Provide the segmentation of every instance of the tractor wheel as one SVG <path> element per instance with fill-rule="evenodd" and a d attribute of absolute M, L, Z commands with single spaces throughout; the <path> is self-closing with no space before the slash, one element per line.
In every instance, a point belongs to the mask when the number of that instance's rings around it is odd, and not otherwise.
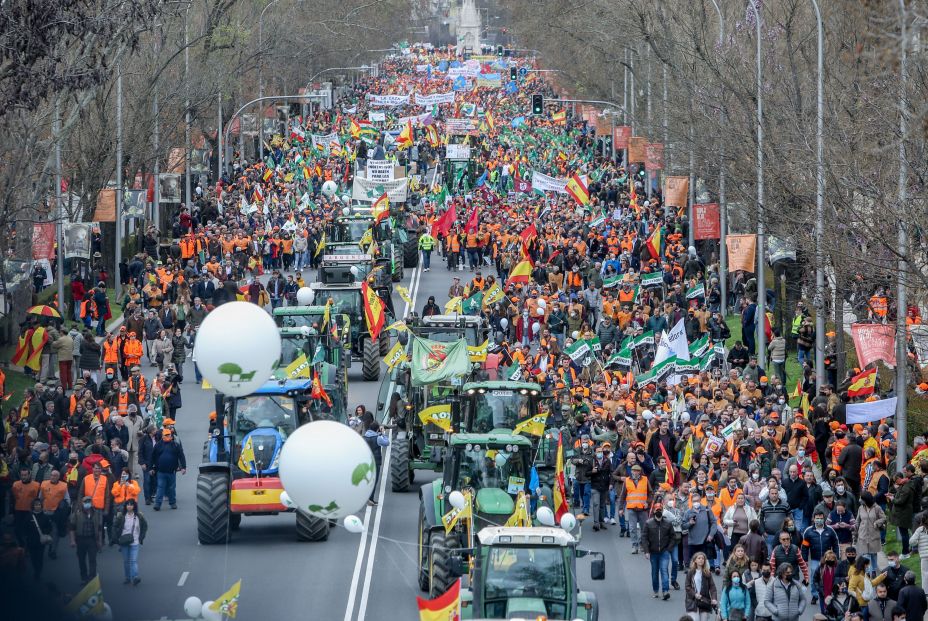
<path fill-rule="evenodd" d="M 239 531 L 242 520 L 242 514 L 238 513 L 230 513 L 230 529 L 234 531 Z"/>
<path fill-rule="evenodd" d="M 405 243 L 403 247 L 403 267 L 408 268 L 413 268 L 417 267 L 419 260 L 418 240 L 411 236 Z"/>
<path fill-rule="evenodd" d="M 391 462 L 390 466 L 391 488 L 393 492 L 408 492 L 411 481 L 410 472 L 410 443 L 408 437 L 404 437 L 401 439 L 394 439 L 391 446 Z"/>
<path fill-rule="evenodd" d="M 435 598 L 446 592 L 457 578 L 451 574 L 450 559 L 451 553 L 460 546 L 457 535 L 453 533 L 446 535 L 441 528 L 432 532 L 430 536 L 430 597 Z"/>
<path fill-rule="evenodd" d="M 301 541 L 324 541 L 328 539 L 330 526 L 328 519 L 316 517 L 297 509 L 296 514 L 296 523 L 297 539 Z"/>
<path fill-rule="evenodd" d="M 197 534 L 199 543 L 204 545 L 223 544 L 228 542 L 230 533 L 230 503 L 229 476 L 228 472 L 203 472 L 198 475 L 196 495 L 197 505 Z"/>
<path fill-rule="evenodd" d="M 420 501 L 419 516 L 418 549 L 417 559 L 418 561 L 417 573 L 418 577 L 418 585 L 421 591 L 425 592 L 429 592 L 430 568 L 430 533 L 425 523 L 424 512 L 424 507 Z"/>
<path fill-rule="evenodd" d="M 391 275 L 392 282 L 400 282 L 403 280 L 404 276 L 403 266 L 401 264 L 399 270 L 395 270 Z"/>
<path fill-rule="evenodd" d="M 381 358 L 379 351 L 378 343 L 368 338 L 365 338 L 363 347 L 362 370 L 362 376 L 364 381 L 374 381 L 379 379 L 380 375 L 380 366 Z"/>
<path fill-rule="evenodd" d="M 389 351 L 391 346 L 390 341 L 390 336 L 388 331 L 382 331 L 378 338 L 379 351 L 380 357 L 386 356 Z"/>

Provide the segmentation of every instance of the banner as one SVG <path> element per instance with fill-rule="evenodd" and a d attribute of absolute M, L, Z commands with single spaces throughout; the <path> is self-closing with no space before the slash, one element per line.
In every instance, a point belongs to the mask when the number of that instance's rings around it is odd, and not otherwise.
<path fill-rule="evenodd" d="M 623 150 L 628 148 L 630 138 L 632 133 L 630 126 L 615 126 L 612 131 L 613 141 L 613 148 L 616 150 Z"/>
<path fill-rule="evenodd" d="M 895 327 L 891 325 L 855 323 L 851 325 L 851 333 L 857 354 L 859 367 L 863 368 L 878 360 L 882 360 L 889 366 L 895 366 L 896 362 L 895 347 Z"/>
<path fill-rule="evenodd" d="M 386 118 L 386 114 L 384 112 L 380 112 L 370 111 L 368 114 L 368 120 L 372 122 L 385 122 Z"/>
<path fill-rule="evenodd" d="M 445 120 L 445 133 L 449 135 L 478 135 L 478 125 L 476 119 L 470 118 L 450 118 Z"/>
<path fill-rule="evenodd" d="M 427 95 L 417 93 L 415 96 L 415 100 L 416 104 L 424 106 L 431 106 L 443 104 L 449 104 L 454 103 L 456 94 L 453 91 L 445 93 L 436 93 Z"/>
<path fill-rule="evenodd" d="M 726 235 L 726 243 L 728 255 L 728 268 L 730 272 L 742 270 L 750 273 L 754 273 L 756 269 L 756 234 L 744 234 L 740 235 Z"/>
<path fill-rule="evenodd" d="M 367 164 L 367 168 L 366 179 L 371 182 L 378 183 L 387 183 L 394 180 L 394 162 L 387 160 L 378 160 L 368 159 Z"/>
<path fill-rule="evenodd" d="M 34 223 L 32 234 L 32 256 L 33 260 L 47 259 L 52 260 L 55 255 L 56 224 L 53 222 L 45 223 Z"/>
<path fill-rule="evenodd" d="M 645 154 L 646 138 L 637 136 L 631 136 L 628 140 L 628 163 L 638 163 L 645 162 Z"/>
<path fill-rule="evenodd" d="M 311 138 L 312 144 L 314 148 L 319 148 L 324 151 L 328 151 L 330 146 L 334 142 L 339 142 L 339 138 L 337 133 L 334 132 L 326 135 L 311 134 Z"/>
<path fill-rule="evenodd" d="M 686 207 L 688 203 L 689 179 L 687 176 L 669 176 L 665 178 L 664 197 L 666 206 L 671 207 Z"/>
<path fill-rule="evenodd" d="M 466 339 L 462 338 L 452 343 L 446 343 L 413 337 L 412 357 L 410 364 L 413 387 L 437 383 L 455 376 L 466 375 L 470 370 L 470 363 Z"/>
<path fill-rule="evenodd" d="M 564 193 L 568 179 L 564 178 L 555 178 L 536 171 L 532 171 L 532 177 L 531 184 L 533 190 L 546 191 L 554 191 L 560 193 Z"/>
<path fill-rule="evenodd" d="M 648 171 L 654 171 L 663 170 L 664 166 L 664 147 L 663 143 L 647 143 L 645 146 L 645 169 Z"/>
<path fill-rule="evenodd" d="M 116 190 L 112 189 L 103 189 L 98 192 L 95 212 L 93 218 L 95 222 L 116 222 Z"/>
<path fill-rule="evenodd" d="M 409 95 L 370 95 L 370 101 L 372 106 L 377 107 L 394 107 L 408 104 L 410 99 Z"/>
<path fill-rule="evenodd" d="M 693 205 L 693 216 L 694 240 L 720 239 L 720 212 L 718 203 L 706 203 Z"/>
<path fill-rule="evenodd" d="M 448 144 L 446 147 L 446 159 L 451 160 L 469 160 L 471 155 L 471 148 L 469 145 L 457 144 Z"/>
<path fill-rule="evenodd" d="M 89 259 L 91 254 L 91 225 L 88 223 L 70 223 L 65 226 L 64 237 L 64 254 L 65 258 L 74 258 Z"/>
<path fill-rule="evenodd" d="M 476 85 L 479 87 L 485 87 L 489 88 L 498 87 L 502 85 L 501 73 L 492 73 L 490 74 L 481 74 L 476 77 Z"/>
<path fill-rule="evenodd" d="M 868 423 L 895 416 L 897 401 L 897 396 L 892 398 L 869 402 L 848 404 L 846 407 L 846 420 L 848 425 Z"/>
<path fill-rule="evenodd" d="M 380 183 L 356 176 L 353 183 L 352 190 L 352 200 L 374 202 L 386 192 L 390 201 L 394 203 L 404 202 L 407 200 L 408 188 L 408 178 L 395 179 L 392 181 L 384 183 Z"/>

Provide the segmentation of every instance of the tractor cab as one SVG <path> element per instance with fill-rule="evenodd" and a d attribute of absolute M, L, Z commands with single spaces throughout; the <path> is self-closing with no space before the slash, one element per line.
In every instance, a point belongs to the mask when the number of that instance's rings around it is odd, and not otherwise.
<path fill-rule="evenodd" d="M 596 556 L 591 564 L 591 580 L 605 580 L 605 564 L 602 554 L 577 549 L 578 541 L 569 533 L 557 527 L 488 527 L 478 531 L 473 552 L 472 574 L 469 586 L 461 591 L 461 619 L 511 619 L 515 618 L 580 619 L 588 621 L 598 621 L 598 602 L 594 593 L 580 590 L 578 583 L 577 559 L 590 555 Z"/>
<path fill-rule="evenodd" d="M 273 317 L 277 326 L 282 329 L 291 328 L 313 327 L 317 328 L 322 325 L 325 308 L 324 304 L 316 306 L 284 306 L 273 309 Z"/>
<path fill-rule="evenodd" d="M 435 315 L 414 319 L 412 325 L 417 336 L 440 342 L 453 342 L 463 336 L 467 341 L 468 346 L 474 347 L 481 345 L 486 341 L 488 333 L 488 326 L 485 320 L 479 317 L 466 315 Z"/>
<path fill-rule="evenodd" d="M 484 382 L 471 382 L 464 385 L 461 392 L 462 412 L 462 429 L 472 433 L 487 433 L 499 429 L 513 430 L 518 423 L 539 415 L 541 396 L 540 388 L 537 384 L 508 381 L 488 381 Z"/>

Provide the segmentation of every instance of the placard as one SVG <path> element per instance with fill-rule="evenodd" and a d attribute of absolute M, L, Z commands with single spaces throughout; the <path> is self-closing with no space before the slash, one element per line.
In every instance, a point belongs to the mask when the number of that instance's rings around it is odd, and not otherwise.
<path fill-rule="evenodd" d="M 446 159 L 453 160 L 470 160 L 471 150 L 470 145 L 457 144 L 448 144 L 446 147 Z"/>
<path fill-rule="evenodd" d="M 370 181 L 376 183 L 384 183 L 393 181 L 394 177 L 394 162 L 387 160 L 368 160 L 367 165 L 367 173 L 366 178 Z"/>
<path fill-rule="evenodd" d="M 669 176 L 665 178 L 664 200 L 666 206 L 681 207 L 685 207 L 688 203 L 689 178 L 685 176 Z"/>
<path fill-rule="evenodd" d="M 88 223 L 70 223 L 65 226 L 64 235 L 64 254 L 65 258 L 74 258 L 89 259 L 91 251 L 91 225 Z"/>
<path fill-rule="evenodd" d="M 368 114 L 368 119 L 372 122 L 385 122 L 386 118 L 385 112 L 380 112 L 370 111 Z"/>
<path fill-rule="evenodd" d="M 752 273 L 756 272 L 756 234 L 744 234 L 740 235 L 726 235 L 726 243 L 728 255 L 728 268 L 730 272 L 741 270 Z"/>
<path fill-rule="evenodd" d="M 693 216 L 694 240 L 720 239 L 720 212 L 718 203 L 707 203 L 705 204 L 696 204 L 693 208 Z"/>

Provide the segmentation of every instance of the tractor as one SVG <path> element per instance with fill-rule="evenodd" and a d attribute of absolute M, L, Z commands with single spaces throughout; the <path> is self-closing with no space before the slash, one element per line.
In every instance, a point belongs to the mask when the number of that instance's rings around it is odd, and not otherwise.
<path fill-rule="evenodd" d="M 605 580 L 605 562 L 603 553 L 578 549 L 578 542 L 569 532 L 557 527 L 486 527 L 477 533 L 474 547 L 467 551 L 472 560 L 468 587 L 461 590 L 461 619 L 580 619 L 586 621 L 599 621 L 598 600 L 593 592 L 580 590 L 578 582 L 577 559 L 591 555 L 595 556 L 591 564 L 591 580 Z M 467 573 L 467 567 L 461 558 L 452 560 L 452 574 L 463 575 Z"/>
<path fill-rule="evenodd" d="M 301 368 L 298 377 L 307 377 L 313 369 L 318 373 L 323 387 L 333 401 L 333 405 L 329 407 L 319 401 L 313 401 L 311 406 L 325 408 L 319 412 L 323 418 L 346 422 L 348 384 L 347 375 L 350 362 L 341 344 L 340 335 L 348 320 L 336 321 L 336 316 L 330 316 L 332 330 L 324 329 L 321 334 L 318 329 L 323 319 L 313 327 L 305 326 L 298 328 L 280 328 L 282 350 L 281 356 L 274 374 L 275 379 L 293 379 L 287 376 L 286 368 L 305 355 L 306 368 Z"/>
<path fill-rule="evenodd" d="M 529 485 L 532 462 L 532 442 L 526 437 L 509 433 L 490 433 L 486 434 L 456 433 L 450 436 L 445 453 L 442 477 L 422 486 L 419 493 L 418 582 L 421 589 L 430 593 L 434 597 L 446 591 L 455 578 L 451 571 L 451 555 L 459 548 L 466 547 L 467 539 L 463 520 L 447 533 L 441 518 L 452 509 L 448 497 L 452 491 L 470 492 L 473 499 L 473 530 L 503 523 L 514 513 L 516 496 L 521 492 L 530 493 Z"/>
<path fill-rule="evenodd" d="M 377 265 L 383 265 L 392 282 L 400 282 L 403 278 L 404 258 L 403 254 L 404 250 L 402 243 L 398 244 L 395 238 L 395 233 L 389 221 L 385 220 L 375 225 L 374 219 L 368 209 L 367 213 L 356 213 L 349 215 L 338 216 L 327 226 L 327 250 L 335 244 L 350 244 L 359 245 L 367 231 L 371 229 L 371 237 L 377 246 L 377 252 L 374 258 Z M 354 207 L 352 209 L 357 210 L 362 208 Z"/>
<path fill-rule="evenodd" d="M 361 282 L 357 281 L 349 266 L 344 264 L 322 265 L 319 271 L 320 281 L 310 285 L 318 302 L 332 300 L 331 315 L 346 315 L 347 335 L 343 327 L 341 338 L 345 348 L 350 350 L 350 359 L 362 362 L 362 376 L 365 381 L 373 381 L 379 379 L 381 358 L 390 349 L 390 339 L 388 331 L 382 330 L 376 342 L 371 339 L 365 312 Z M 378 290 L 379 294 L 385 305 L 386 323 L 392 322 L 392 308 L 388 302 L 389 296 Z"/>
<path fill-rule="evenodd" d="M 279 456 L 287 437 L 303 424 L 321 419 L 333 419 L 333 407 L 326 412 L 310 399 L 311 379 L 270 380 L 251 395 L 237 398 L 216 394 L 216 421 L 211 424 L 209 440 L 205 443 L 203 461 L 200 465 L 196 491 L 198 540 L 201 545 L 228 543 L 232 531 L 239 530 L 243 515 L 272 515 L 294 511 L 280 503 L 280 495 L 283 490 L 278 471 Z M 321 541 L 328 538 L 329 521 L 296 510 L 296 532 L 298 540 Z"/>

